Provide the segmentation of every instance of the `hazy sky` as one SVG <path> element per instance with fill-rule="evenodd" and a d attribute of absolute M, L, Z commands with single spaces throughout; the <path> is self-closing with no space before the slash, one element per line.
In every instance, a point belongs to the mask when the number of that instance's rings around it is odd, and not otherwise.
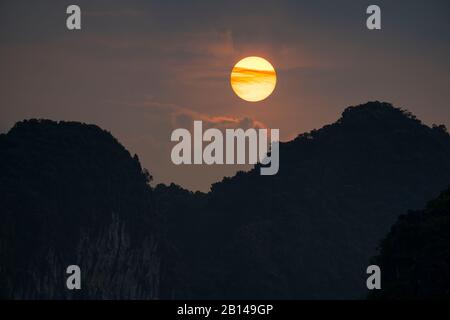
<path fill-rule="evenodd" d="M 345 107 L 373 100 L 387 101 L 410 110 L 427 124 L 438 123 L 450 126 L 450 36 L 450 1 L 357 1 L 260 1 L 124 1 L 42 1 L 0 0 L 0 132 L 7 132 L 15 122 L 28 118 L 47 118 L 57 120 L 73 120 L 96 124 L 110 131 L 130 152 L 138 154 L 142 163 L 153 175 L 156 182 L 174 182 L 193 190 L 208 190 L 210 184 L 235 171 L 235 167 L 173 166 L 170 159 L 172 129 L 191 126 L 193 120 L 203 120 L 207 125 L 221 128 L 261 126 L 279 128 L 282 140 L 288 140 L 301 133 L 337 120 Z M 239 99 L 231 90 L 229 78 L 233 65 L 242 58 L 255 55 L 264 57 L 276 68 L 277 86 L 273 94 L 264 102 L 250 103 Z M 382 31 L 367 31 L 365 10 L 369 4 L 378 4 L 382 11 Z M 77 3 L 82 9 L 82 31 L 66 30 L 66 6 Z"/>

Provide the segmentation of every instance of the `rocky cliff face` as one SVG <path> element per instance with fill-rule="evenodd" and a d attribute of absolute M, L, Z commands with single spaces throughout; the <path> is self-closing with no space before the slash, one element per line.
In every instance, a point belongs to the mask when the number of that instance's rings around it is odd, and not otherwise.
<path fill-rule="evenodd" d="M 69 258 L 67 254 L 63 254 L 50 244 L 41 248 L 29 262 L 30 266 L 26 271 L 20 274 L 21 279 L 16 279 L 15 283 L 11 283 L 4 287 L 6 296 L 15 299 L 152 299 L 158 298 L 159 289 L 160 261 L 157 244 L 157 240 L 153 237 L 145 238 L 141 244 L 134 248 L 132 247 L 130 236 L 123 222 L 120 221 L 117 215 L 113 215 L 112 221 L 109 225 L 102 227 L 98 235 L 91 235 L 90 230 L 82 230 L 75 251 Z M 68 265 L 77 265 L 81 268 L 82 282 L 82 287 L 80 291 L 66 289 L 66 280 L 68 276 L 65 271 Z"/>
<path fill-rule="evenodd" d="M 19 299 L 68 299 L 72 298 L 95 299 L 153 299 L 158 297 L 160 270 L 159 244 L 156 226 L 157 219 L 152 201 L 152 191 L 148 184 L 149 176 L 141 167 L 137 158 L 133 158 L 111 135 L 95 126 L 73 123 L 33 120 L 19 123 L 6 135 L 0 137 L 0 170 L 3 176 L 0 181 L 1 211 L 0 219 L 1 247 L 0 289 L 3 297 Z M 81 269 L 82 289 L 72 291 L 66 289 L 66 268 L 70 265 L 78 265 Z"/>

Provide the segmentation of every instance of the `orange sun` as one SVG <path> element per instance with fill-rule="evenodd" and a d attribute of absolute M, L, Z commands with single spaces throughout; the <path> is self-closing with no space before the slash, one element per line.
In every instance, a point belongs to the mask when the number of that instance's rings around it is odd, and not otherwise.
<path fill-rule="evenodd" d="M 231 73 L 231 85 L 233 90 L 241 99 L 252 102 L 260 101 L 265 99 L 274 91 L 277 81 L 275 69 L 268 61 L 260 57 L 253 56 L 247 57 L 239 61 L 234 67 Z"/>

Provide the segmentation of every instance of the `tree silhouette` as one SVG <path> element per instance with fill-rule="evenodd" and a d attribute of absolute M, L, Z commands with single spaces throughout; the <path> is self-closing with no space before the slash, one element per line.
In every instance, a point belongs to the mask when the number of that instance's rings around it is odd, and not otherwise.
<path fill-rule="evenodd" d="M 382 290 L 375 291 L 370 297 L 376 299 L 419 299 L 430 298 L 441 299 L 450 297 L 450 187 L 434 200 L 429 202 L 424 210 L 410 211 L 405 215 L 401 215 L 385 239 L 381 242 L 379 255 L 373 259 L 373 263 L 379 265 L 382 271 Z"/>

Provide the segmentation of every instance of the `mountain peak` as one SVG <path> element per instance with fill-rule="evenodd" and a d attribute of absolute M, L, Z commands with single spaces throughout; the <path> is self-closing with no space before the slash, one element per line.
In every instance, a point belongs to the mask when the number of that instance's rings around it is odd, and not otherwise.
<path fill-rule="evenodd" d="M 341 119 L 337 122 L 346 123 L 355 123 L 366 124 L 372 122 L 379 122 L 381 121 L 390 123 L 393 122 L 397 123 L 405 121 L 414 124 L 422 125 L 421 121 L 416 118 L 417 117 L 407 110 L 395 107 L 391 103 L 376 101 L 371 101 L 364 104 L 348 107 L 343 111 Z"/>

